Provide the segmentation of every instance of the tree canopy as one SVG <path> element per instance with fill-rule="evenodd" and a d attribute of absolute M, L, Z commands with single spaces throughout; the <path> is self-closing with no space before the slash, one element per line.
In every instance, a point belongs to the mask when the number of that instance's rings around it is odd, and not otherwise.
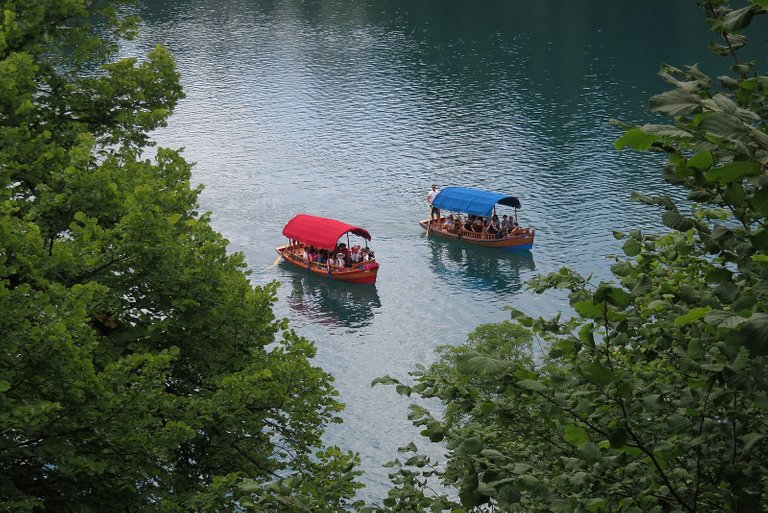
<path fill-rule="evenodd" d="M 0 4 L 0 212 L 0 507 L 3 511 L 289 511 L 293 510 L 336 511 L 350 503 L 357 487 L 354 455 L 323 445 L 321 435 L 342 409 L 330 375 L 311 364 L 315 348 L 272 314 L 276 285 L 251 286 L 242 255 L 227 253 L 227 241 L 210 227 L 208 214 L 199 212 L 198 189 L 190 187 L 190 166 L 174 149 L 154 148 L 152 160 L 141 156 L 152 143 L 149 132 L 164 125 L 183 93 L 172 56 L 160 45 L 140 59 L 112 59 L 118 42 L 135 34 L 136 20 L 123 14 L 124 1 L 58 0 L 2 0 Z"/>
<path fill-rule="evenodd" d="M 752 0 L 735 9 L 728 1 L 701 1 L 709 26 L 718 39 L 710 48 L 731 61 L 730 74 L 711 79 L 696 66 L 663 66 L 659 75 L 673 88 L 650 99 L 650 110 L 669 120 L 666 124 L 633 125 L 616 121 L 625 132 L 616 143 L 616 148 L 663 152 L 668 158 L 662 174 L 671 186 L 687 188 L 691 208 L 681 209 L 668 197 L 634 196 L 637 200 L 663 208 L 664 235 L 615 232 L 626 254 L 611 267 L 616 281 L 595 283 L 566 268 L 531 282 L 537 293 L 554 288 L 567 290 L 575 315 L 542 320 L 512 309 L 513 324 L 481 328 L 464 347 L 444 348 L 436 365 L 415 369 L 411 384 L 386 376 L 374 382 L 395 385 L 401 394 L 440 399 L 447 409 L 442 416 L 414 404 L 410 418 L 432 442 L 443 441 L 448 451 L 445 466 L 419 453 L 414 444 L 402 448 L 408 458 L 391 462 L 393 487 L 379 511 L 467 511 L 481 505 L 499 511 L 609 512 L 768 511 L 768 385 L 765 361 L 768 349 L 768 75 L 759 72 L 756 63 L 741 61 L 739 51 L 748 41 L 744 31 L 768 10 L 766 0 Z M 534 340 L 547 350 L 536 357 Z M 433 486 L 437 482 L 456 492 L 451 494 Z"/>

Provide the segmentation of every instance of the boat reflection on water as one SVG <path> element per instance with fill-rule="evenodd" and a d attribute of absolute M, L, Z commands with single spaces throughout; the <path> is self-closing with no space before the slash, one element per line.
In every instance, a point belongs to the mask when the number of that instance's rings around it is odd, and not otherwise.
<path fill-rule="evenodd" d="M 381 302 L 375 285 L 362 286 L 338 281 L 330 281 L 326 278 L 316 276 L 312 274 L 293 271 L 289 273 L 290 277 L 290 288 L 289 293 L 285 301 L 290 308 L 311 320 L 329 326 L 347 328 L 359 328 L 369 326 L 373 320 L 375 313 L 381 309 Z"/>
<path fill-rule="evenodd" d="M 513 252 L 470 246 L 443 239 L 430 238 L 429 242 L 432 255 L 431 262 L 436 274 L 454 283 L 459 279 L 462 285 L 475 289 L 488 289 L 500 293 L 514 293 L 519 291 L 530 277 L 529 271 L 535 271 L 535 265 L 532 253 L 528 251 Z"/>

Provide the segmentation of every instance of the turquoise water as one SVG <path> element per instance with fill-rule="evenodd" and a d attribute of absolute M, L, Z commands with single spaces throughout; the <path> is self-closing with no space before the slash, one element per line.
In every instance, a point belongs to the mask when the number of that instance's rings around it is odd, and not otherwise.
<path fill-rule="evenodd" d="M 383 497 L 387 482 L 382 464 L 396 456 L 396 448 L 420 437 L 406 419 L 407 403 L 387 387 L 370 388 L 371 379 L 386 373 L 403 378 L 415 364 L 432 362 L 436 345 L 461 343 L 476 325 L 508 319 L 504 305 L 547 316 L 568 307 L 561 296 L 531 294 L 523 285 L 530 277 L 569 266 L 598 278 L 609 277 L 610 254 L 621 252 L 611 230 L 658 229 L 661 212 L 628 201 L 631 190 L 684 196 L 662 184 L 658 157 L 615 152 L 612 142 L 621 134 L 607 122 L 613 117 L 639 123 L 661 121 L 644 111 L 649 97 L 667 88 L 656 75 L 662 61 L 677 65 L 700 62 L 709 72 L 718 66 L 706 49 L 710 34 L 693 1 L 651 0 L 636 2 L 528 0 L 442 1 L 342 0 L 141 0 L 136 10 L 143 20 L 140 38 L 123 49 L 126 54 L 142 53 L 161 42 L 175 53 L 187 95 L 166 128 L 155 134 L 161 146 L 184 147 L 187 160 L 196 162 L 194 180 L 205 185 L 201 206 L 213 212 L 213 224 L 248 261 L 254 284 L 281 281 L 275 312 L 318 346 L 317 363 L 333 374 L 347 408 L 343 425 L 331 427 L 327 440 L 362 454 L 367 498 Z M 522 201 L 521 222 L 537 229 L 536 244 L 532 252 L 513 254 L 468 247 L 426 237 L 416 222 L 427 215 L 426 194 L 431 183 L 487 188 L 516 195 Z M 381 268 L 375 288 L 332 283 L 283 264 L 273 265 L 284 223 L 299 212 L 337 218 L 369 229 Z"/>

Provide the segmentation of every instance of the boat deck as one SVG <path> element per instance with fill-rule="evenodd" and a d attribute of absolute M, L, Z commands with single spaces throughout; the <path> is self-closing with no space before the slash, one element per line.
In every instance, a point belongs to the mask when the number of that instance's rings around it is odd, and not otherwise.
<path fill-rule="evenodd" d="M 375 259 L 357 263 L 345 267 L 313 261 L 309 261 L 303 257 L 304 244 L 297 243 L 277 247 L 276 251 L 287 261 L 306 270 L 315 274 L 326 276 L 336 279 L 353 283 L 375 283 L 379 264 Z"/>
<path fill-rule="evenodd" d="M 455 228 L 451 230 L 446 230 L 442 225 L 442 221 L 424 219 L 418 223 L 430 234 L 433 233 L 437 235 L 455 240 L 488 247 L 503 249 L 510 249 L 519 250 L 532 248 L 535 235 L 535 231 L 529 228 L 519 228 L 512 231 L 505 237 L 499 237 L 495 234 L 477 232 L 463 228 Z"/>

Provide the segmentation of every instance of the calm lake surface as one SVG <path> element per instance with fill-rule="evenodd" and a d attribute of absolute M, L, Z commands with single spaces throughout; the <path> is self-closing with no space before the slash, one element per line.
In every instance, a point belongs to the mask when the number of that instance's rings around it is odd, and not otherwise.
<path fill-rule="evenodd" d="M 661 122 L 646 112 L 647 98 L 668 88 L 656 75 L 662 61 L 677 65 L 700 63 L 708 73 L 719 69 L 706 47 L 711 35 L 694 1 L 648 0 L 641 2 L 543 0 L 427 1 L 357 0 L 140 0 L 135 12 L 143 19 L 139 38 L 122 49 L 126 55 L 142 54 L 160 42 L 175 54 L 186 94 L 167 127 L 155 134 L 160 146 L 185 147 L 184 156 L 195 163 L 194 182 L 205 184 L 201 207 L 213 213 L 213 224 L 248 261 L 254 284 L 281 281 L 275 312 L 319 347 L 316 363 L 334 375 L 346 408 L 344 424 L 329 429 L 328 441 L 362 454 L 367 499 L 383 498 L 387 485 L 385 462 L 396 457 L 396 448 L 412 441 L 425 445 L 406 418 L 408 402 L 388 387 L 370 388 L 371 380 L 386 373 L 404 379 L 415 364 L 433 362 L 438 344 L 460 344 L 477 325 L 507 319 L 506 305 L 547 316 L 568 308 L 562 296 L 533 294 L 524 288 L 525 280 L 568 266 L 599 279 L 610 277 L 608 255 L 621 252 L 611 230 L 660 229 L 660 212 L 628 201 L 631 190 L 682 196 L 661 182 L 659 158 L 613 150 L 619 132 L 607 122 L 612 117 L 638 123 Z M 534 251 L 514 254 L 471 248 L 426 237 L 416 222 L 427 215 L 426 193 L 432 183 L 486 188 L 518 195 L 523 205 L 519 219 L 537 230 Z M 273 265 L 285 222 L 301 212 L 333 217 L 368 228 L 381 268 L 376 287 L 329 283 L 283 264 Z"/>

